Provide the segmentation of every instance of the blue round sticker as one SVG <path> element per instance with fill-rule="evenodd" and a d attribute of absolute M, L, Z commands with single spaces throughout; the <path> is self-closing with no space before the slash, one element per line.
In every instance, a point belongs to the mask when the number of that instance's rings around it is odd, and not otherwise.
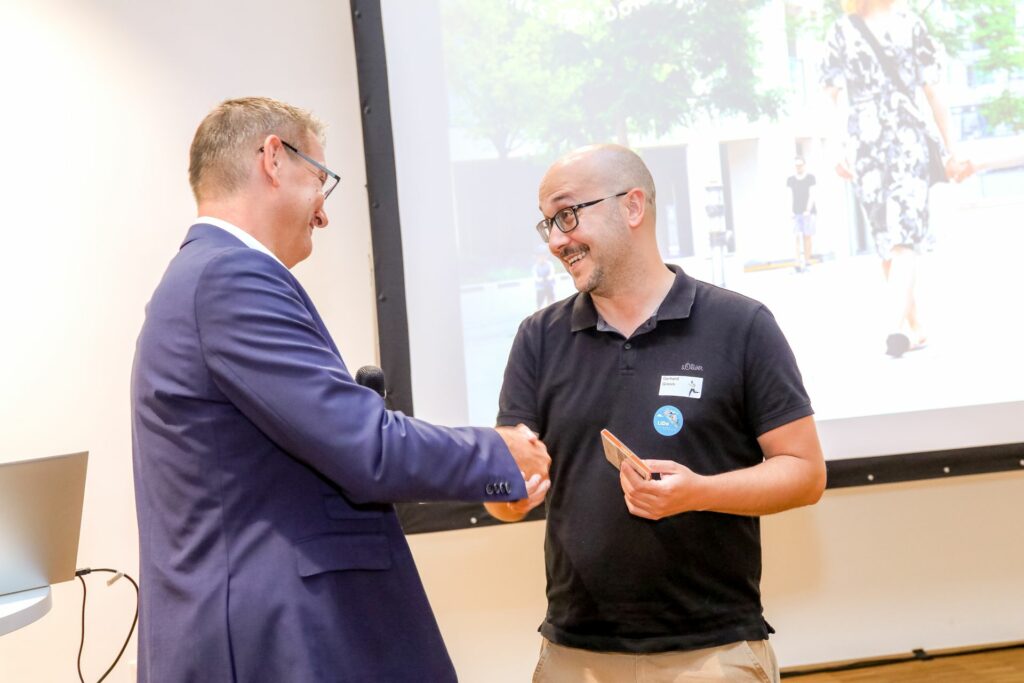
<path fill-rule="evenodd" d="M 656 431 L 663 436 L 672 436 L 680 432 L 683 426 L 683 416 L 681 411 L 673 405 L 666 405 L 659 408 L 656 412 L 653 419 L 653 424 Z"/>

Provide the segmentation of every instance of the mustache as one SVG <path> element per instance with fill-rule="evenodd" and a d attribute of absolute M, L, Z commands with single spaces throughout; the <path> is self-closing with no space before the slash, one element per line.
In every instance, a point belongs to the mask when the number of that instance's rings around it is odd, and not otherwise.
<path fill-rule="evenodd" d="M 570 258 L 576 254 L 585 253 L 589 251 L 588 247 L 579 246 L 569 247 L 567 246 L 558 251 L 559 258 L 564 260 Z"/>

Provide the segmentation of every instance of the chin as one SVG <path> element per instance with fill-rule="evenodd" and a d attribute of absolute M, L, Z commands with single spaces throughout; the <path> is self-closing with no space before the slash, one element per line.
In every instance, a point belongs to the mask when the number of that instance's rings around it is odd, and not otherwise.
<path fill-rule="evenodd" d="M 574 282 L 578 291 L 582 293 L 593 293 L 601 286 L 603 279 L 603 273 L 598 270 L 590 273 L 590 275 L 584 279 L 583 278 L 575 279 Z"/>
<path fill-rule="evenodd" d="M 282 259 L 286 266 L 290 269 L 308 258 L 312 252 L 312 245 L 303 245 L 303 247 L 295 249 L 295 251 L 290 254 L 288 259 Z"/>

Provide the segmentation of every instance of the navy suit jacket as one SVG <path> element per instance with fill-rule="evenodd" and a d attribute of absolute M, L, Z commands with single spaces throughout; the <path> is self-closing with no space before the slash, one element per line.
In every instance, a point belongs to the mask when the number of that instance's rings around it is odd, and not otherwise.
<path fill-rule="evenodd" d="M 195 224 L 148 304 L 132 370 L 133 458 L 140 540 L 141 590 L 138 679 L 143 682 L 316 681 L 453 681 L 456 677 L 391 502 L 428 500 L 511 500 L 526 496 L 522 478 L 502 439 L 491 429 L 438 427 L 387 409 L 375 391 L 356 385 L 307 294 L 285 266 L 215 226 Z"/>

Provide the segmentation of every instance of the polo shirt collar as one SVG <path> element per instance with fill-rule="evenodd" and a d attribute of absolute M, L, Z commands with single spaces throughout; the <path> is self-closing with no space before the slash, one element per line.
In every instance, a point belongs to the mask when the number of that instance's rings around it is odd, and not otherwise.
<path fill-rule="evenodd" d="M 696 288 L 696 281 L 685 273 L 680 266 L 673 264 L 665 264 L 675 275 L 675 281 L 653 317 L 658 321 L 689 318 L 695 298 Z M 576 332 L 597 326 L 599 315 L 589 293 L 580 293 L 573 303 L 571 318 L 571 332 Z"/>

